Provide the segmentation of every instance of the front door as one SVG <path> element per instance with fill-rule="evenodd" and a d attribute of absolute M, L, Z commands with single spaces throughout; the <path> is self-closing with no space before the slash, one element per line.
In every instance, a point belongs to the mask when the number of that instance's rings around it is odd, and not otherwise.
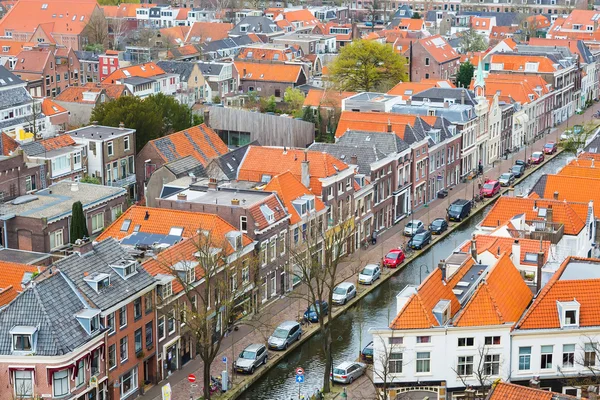
<path fill-rule="evenodd" d="M 177 347 L 177 343 L 176 343 L 166 349 L 166 357 L 165 361 L 167 373 L 167 376 L 170 376 L 173 372 L 177 370 L 177 360 L 178 356 Z"/>

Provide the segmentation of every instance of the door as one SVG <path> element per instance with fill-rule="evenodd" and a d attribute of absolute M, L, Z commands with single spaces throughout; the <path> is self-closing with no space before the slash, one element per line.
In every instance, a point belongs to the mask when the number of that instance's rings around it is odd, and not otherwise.
<path fill-rule="evenodd" d="M 173 372 L 177 370 L 177 359 L 178 355 L 177 348 L 177 344 L 175 344 L 167 348 L 166 353 L 166 358 L 165 362 L 167 371 L 167 376 L 170 376 Z"/>

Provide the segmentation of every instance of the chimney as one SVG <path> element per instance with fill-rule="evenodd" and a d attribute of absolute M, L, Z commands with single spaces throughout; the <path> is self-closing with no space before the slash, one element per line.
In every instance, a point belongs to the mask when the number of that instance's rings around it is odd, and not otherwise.
<path fill-rule="evenodd" d="M 438 262 L 438 267 L 441 271 L 442 275 L 442 281 L 445 282 L 446 282 L 446 265 L 444 260 L 440 260 L 439 264 Z"/>
<path fill-rule="evenodd" d="M 473 259 L 477 262 L 477 257 L 478 255 L 476 245 L 475 235 L 473 235 L 471 239 L 471 241 L 470 252 Z"/>
<path fill-rule="evenodd" d="M 177 196 L 177 200 L 180 201 L 186 201 L 187 199 L 187 195 L 184 193 L 178 193 Z"/>
<path fill-rule="evenodd" d="M 207 127 L 210 127 L 210 110 L 207 108 L 206 107 L 203 111 L 203 115 L 204 123 Z"/>
<path fill-rule="evenodd" d="M 357 159 L 357 155 L 355 154 L 353 154 L 350 159 L 350 164 L 355 165 L 359 164 L 358 163 Z"/>
<path fill-rule="evenodd" d="M 406 100 L 406 105 L 411 105 L 412 101 L 412 96 L 410 97 Z"/>
<path fill-rule="evenodd" d="M 74 192 L 80 191 L 79 190 L 78 182 L 73 182 L 72 184 L 71 182 L 70 188 L 71 186 L 71 191 Z"/>
<path fill-rule="evenodd" d="M 239 206 L 240 204 L 240 200 L 236 198 L 232 198 L 234 199 L 231 199 L 231 205 L 234 205 Z"/>
<path fill-rule="evenodd" d="M 595 159 L 593 157 L 591 160 L 591 168 L 594 168 L 594 163 Z"/>
<path fill-rule="evenodd" d="M 536 389 L 540 389 L 540 381 L 538 376 L 534 376 L 529 382 L 529 387 Z"/>
<path fill-rule="evenodd" d="M 542 269 L 544 265 L 544 258 L 545 254 L 542 248 L 542 241 L 540 238 L 540 251 L 538 252 L 537 259 L 537 266 L 536 285 L 537 293 L 539 293 L 542 287 Z"/>
<path fill-rule="evenodd" d="M 449 108 L 449 102 L 448 101 L 444 101 L 444 108 Z"/>
<path fill-rule="evenodd" d="M 148 211 L 145 212 L 144 220 L 148 220 L 150 215 Z"/>
<path fill-rule="evenodd" d="M 119 129 L 124 129 L 125 127 L 124 123 L 122 122 L 120 122 L 119 125 Z"/>
<path fill-rule="evenodd" d="M 387 131 L 388 133 L 392 133 L 392 125 L 390 119 L 388 119 L 387 127 Z"/>
<path fill-rule="evenodd" d="M 301 170 L 301 182 L 305 187 L 310 188 L 310 179 L 309 166 L 309 162 L 307 158 L 307 153 L 305 150 L 305 154 L 304 161 L 302 161 Z"/>
<path fill-rule="evenodd" d="M 553 210 L 552 205 L 548 205 L 548 207 L 546 213 L 546 222 L 553 222 Z"/>
<path fill-rule="evenodd" d="M 518 239 L 515 239 L 512 245 L 512 250 L 511 259 L 513 263 L 517 269 L 520 264 L 521 247 Z"/>
<path fill-rule="evenodd" d="M 78 253 L 80 254 L 84 254 L 89 252 L 93 250 L 93 243 L 90 239 L 86 237 L 81 239 L 77 239 L 73 245 L 73 251 Z"/>
<path fill-rule="evenodd" d="M 559 192 L 557 191 L 556 190 L 553 194 L 553 196 L 554 200 L 558 200 Z"/>
<path fill-rule="evenodd" d="M 461 92 L 461 104 L 464 105 L 465 103 L 465 89 L 462 89 Z"/>
<path fill-rule="evenodd" d="M 217 190 L 217 182 L 216 178 L 211 178 L 209 179 L 208 188 L 210 190 Z"/>

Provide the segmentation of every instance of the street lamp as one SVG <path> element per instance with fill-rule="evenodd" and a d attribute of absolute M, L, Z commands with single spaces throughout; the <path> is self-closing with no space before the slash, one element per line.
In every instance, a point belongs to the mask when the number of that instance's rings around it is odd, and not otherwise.
<path fill-rule="evenodd" d="M 423 279 L 422 276 L 422 268 L 425 267 L 425 273 L 428 274 L 430 272 L 427 265 L 423 264 L 419 266 L 419 270 L 420 282 L 421 284 Z"/>

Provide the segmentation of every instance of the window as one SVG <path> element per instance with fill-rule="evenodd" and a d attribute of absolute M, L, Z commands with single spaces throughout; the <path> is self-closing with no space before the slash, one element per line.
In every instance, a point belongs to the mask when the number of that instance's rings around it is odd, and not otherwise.
<path fill-rule="evenodd" d="M 163 285 L 159 285 L 159 292 L 158 294 L 161 299 L 165 299 L 171 296 L 172 294 L 172 282 L 168 282 Z"/>
<path fill-rule="evenodd" d="M 577 310 L 566 310 L 565 313 L 565 320 L 564 325 L 567 326 L 577 325 Z"/>
<path fill-rule="evenodd" d="M 49 234 L 50 243 L 50 247 L 52 250 L 63 246 L 64 244 L 63 234 L 63 230 L 59 229 Z"/>
<path fill-rule="evenodd" d="M 145 334 L 146 344 L 146 348 L 149 349 L 152 347 L 153 341 L 153 335 L 152 322 L 148 322 L 145 326 Z"/>
<path fill-rule="evenodd" d="M 151 312 L 153 308 L 152 292 L 149 292 L 144 295 L 145 314 L 147 314 Z"/>
<path fill-rule="evenodd" d="M 97 350 L 92 352 L 91 363 L 90 368 L 91 372 L 91 376 L 96 376 L 99 374 L 100 370 L 99 355 L 100 357 L 100 350 Z"/>
<path fill-rule="evenodd" d="M 108 156 L 113 156 L 114 154 L 113 143 L 114 142 L 111 141 L 107 142 L 107 152 Z"/>
<path fill-rule="evenodd" d="M 248 266 L 244 266 L 242 269 L 242 284 L 246 284 L 250 282 L 249 268 Z"/>
<path fill-rule="evenodd" d="M 390 355 L 388 361 L 388 372 L 391 373 L 402 373 L 403 353 L 390 353 Z"/>
<path fill-rule="evenodd" d="M 474 345 L 474 338 L 470 337 L 471 338 L 458 338 L 458 346 L 461 347 L 469 347 Z"/>
<path fill-rule="evenodd" d="M 127 313 L 126 306 L 124 306 L 119 309 L 119 325 L 120 329 L 123 329 L 127 324 Z"/>
<path fill-rule="evenodd" d="M 32 349 L 32 344 L 31 335 L 27 334 L 13 334 L 13 350 L 18 351 L 31 351 Z"/>
<path fill-rule="evenodd" d="M 122 213 L 122 205 L 120 204 L 114 207 L 111 207 L 111 222 L 116 220 Z"/>
<path fill-rule="evenodd" d="M 133 369 L 121 376 L 120 381 L 121 381 L 120 386 L 121 398 L 125 397 L 137 389 L 138 382 L 137 373 L 137 367 L 133 368 Z"/>
<path fill-rule="evenodd" d="M 113 369 L 116 365 L 116 344 L 111 344 L 113 345 L 109 346 L 108 355 L 108 361 L 109 369 Z"/>
<path fill-rule="evenodd" d="M 531 366 L 530 361 L 531 363 L 531 348 L 532 347 L 529 346 L 525 347 L 520 347 L 519 350 L 519 370 L 530 370 Z"/>
<path fill-rule="evenodd" d="M 426 57 L 425 60 L 425 66 L 429 66 L 430 65 L 430 61 L 429 57 Z"/>
<path fill-rule="evenodd" d="M 241 231 L 245 233 L 247 232 L 247 216 L 240 216 L 240 231 Z"/>
<path fill-rule="evenodd" d="M 141 352 L 142 350 L 142 329 L 140 328 L 135 331 L 134 336 L 135 353 L 137 354 Z"/>
<path fill-rule="evenodd" d="M 473 356 L 459 356 L 458 359 L 457 371 L 458 375 L 463 376 L 469 376 L 473 374 Z"/>
<path fill-rule="evenodd" d="M 564 368 L 571 368 L 574 366 L 574 362 L 575 344 L 565 344 L 567 345 L 563 345 L 563 363 L 562 363 Z"/>
<path fill-rule="evenodd" d="M 485 337 L 485 345 L 500 345 L 501 341 L 501 340 L 500 336 L 492 336 L 490 337 Z"/>
<path fill-rule="evenodd" d="M 171 334 L 175 332 L 175 310 L 171 310 L 170 314 L 169 312 L 168 325 L 168 333 Z"/>
<path fill-rule="evenodd" d="M 430 371 L 430 352 L 417 352 L 416 363 L 416 372 L 419 373 L 429 373 Z"/>
<path fill-rule="evenodd" d="M 260 262 L 262 266 L 265 266 L 267 263 L 267 253 L 268 247 L 267 249 L 268 243 L 265 241 L 261 243 L 260 258 Z"/>
<path fill-rule="evenodd" d="M 16 398 L 28 398 L 33 396 L 33 382 L 32 371 L 14 371 L 14 378 L 15 392 Z"/>
<path fill-rule="evenodd" d="M 120 339 L 120 362 L 122 363 L 128 360 L 128 337 L 126 336 Z"/>
<path fill-rule="evenodd" d="M 543 369 L 550 369 L 552 368 L 553 346 L 554 345 L 543 345 L 545 346 L 541 346 L 541 359 L 540 368 Z"/>
<path fill-rule="evenodd" d="M 417 344 L 430 343 L 431 341 L 431 337 L 429 336 L 417 336 L 416 340 L 417 342 Z"/>
<path fill-rule="evenodd" d="M 77 367 L 77 375 L 75 381 L 76 386 L 78 387 L 85 383 L 85 362 L 86 361 L 82 360 L 78 362 Z"/>
<path fill-rule="evenodd" d="M 388 344 L 393 345 L 402 345 L 403 343 L 403 337 L 389 337 L 388 340 Z"/>
<path fill-rule="evenodd" d="M 101 231 L 104 227 L 104 218 L 103 211 L 92 216 L 92 233 L 95 233 Z"/>
<path fill-rule="evenodd" d="M 142 306 L 141 301 L 142 303 L 141 297 L 138 297 L 138 298 L 134 300 L 134 320 L 138 320 L 142 315 Z"/>
<path fill-rule="evenodd" d="M 484 358 L 484 374 L 489 375 L 497 375 L 499 374 L 500 362 L 500 355 L 498 354 L 486 354 Z"/>
<path fill-rule="evenodd" d="M 35 175 L 31 175 L 26 177 L 26 190 L 27 192 L 31 191 L 36 190 L 36 179 Z"/>
<path fill-rule="evenodd" d="M 65 396 L 69 394 L 69 383 L 68 370 L 63 370 L 53 373 L 53 397 L 60 397 Z"/>
<path fill-rule="evenodd" d="M 161 316 L 158 320 L 157 330 L 157 334 L 159 339 L 159 341 L 164 339 L 165 337 L 165 316 Z"/>
<path fill-rule="evenodd" d="M 596 365 L 596 360 L 597 344 L 595 343 L 586 343 L 584 346 L 584 366 L 587 367 L 591 367 Z"/>
<path fill-rule="evenodd" d="M 277 237 L 272 237 L 269 243 L 269 248 L 270 260 L 273 261 L 276 259 Z"/>
<path fill-rule="evenodd" d="M 124 149 L 125 151 L 129 151 L 130 149 L 130 143 L 129 136 L 125 136 L 124 139 Z"/>

